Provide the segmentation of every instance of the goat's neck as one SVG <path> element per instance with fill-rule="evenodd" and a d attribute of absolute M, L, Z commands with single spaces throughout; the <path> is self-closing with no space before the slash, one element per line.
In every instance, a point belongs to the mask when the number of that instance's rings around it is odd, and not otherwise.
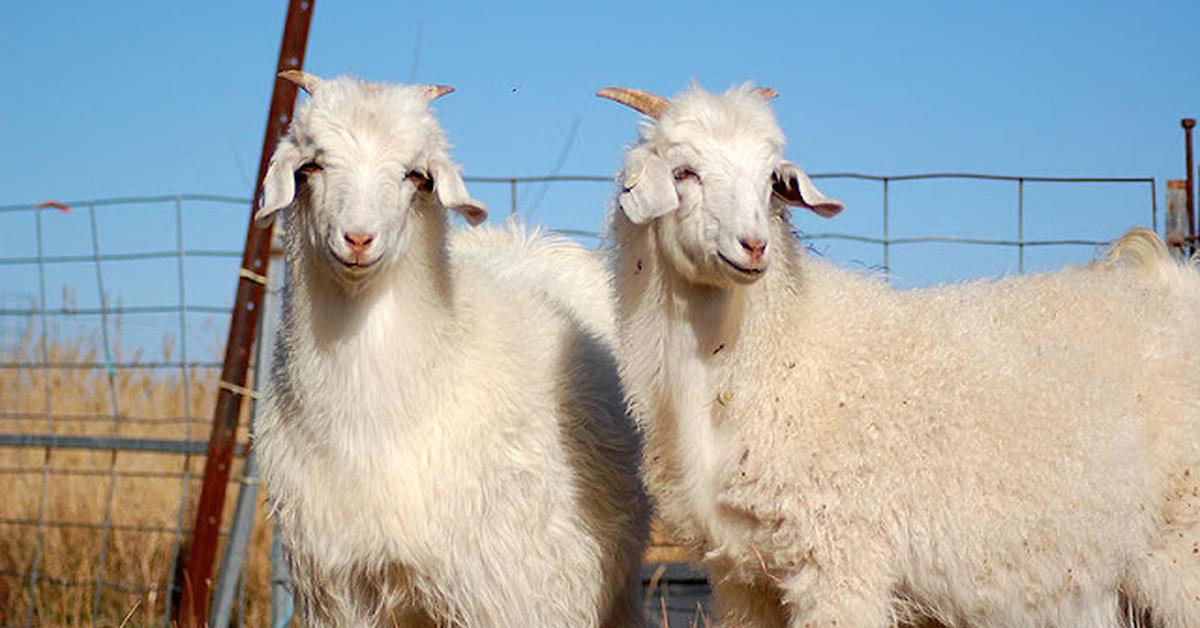
<path fill-rule="evenodd" d="M 697 350 L 697 358 L 702 359 L 716 355 L 738 342 L 745 313 L 746 288 L 739 286 L 722 288 L 690 284 L 670 271 L 666 271 L 664 278 L 664 292 L 668 297 L 668 327 L 676 339 L 689 338 Z"/>
<path fill-rule="evenodd" d="M 677 275 L 664 261 L 652 228 L 633 233 L 632 225 L 625 224 L 631 231 L 617 237 L 619 244 L 617 275 L 624 374 L 647 433 L 648 480 L 673 528 L 692 542 L 708 545 L 720 534 L 713 506 L 717 490 L 716 471 L 727 454 L 717 408 L 723 393 L 728 394 L 730 354 L 736 350 L 746 331 L 747 302 L 759 285 L 724 288 L 698 286 Z"/>

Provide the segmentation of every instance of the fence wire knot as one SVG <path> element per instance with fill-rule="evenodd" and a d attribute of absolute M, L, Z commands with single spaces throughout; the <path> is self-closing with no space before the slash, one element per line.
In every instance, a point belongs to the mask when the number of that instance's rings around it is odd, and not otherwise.
<path fill-rule="evenodd" d="M 256 401 L 261 399 L 261 392 L 222 380 L 218 381 L 218 387 L 236 394 L 247 397 Z"/>
<path fill-rule="evenodd" d="M 268 280 L 266 276 L 262 275 L 243 267 L 239 269 L 239 276 L 242 278 L 247 279 L 265 286 L 268 286 Z"/>

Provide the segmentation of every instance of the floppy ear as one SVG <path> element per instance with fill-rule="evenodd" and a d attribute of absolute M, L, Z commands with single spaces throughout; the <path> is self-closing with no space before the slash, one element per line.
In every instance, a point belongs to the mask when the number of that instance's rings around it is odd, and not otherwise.
<path fill-rule="evenodd" d="M 841 201 L 824 196 L 816 187 L 800 167 L 790 162 L 782 161 L 773 173 L 773 191 L 775 195 L 788 205 L 804 207 L 825 218 L 830 218 L 842 211 L 843 205 Z"/>
<path fill-rule="evenodd" d="M 678 198 L 670 171 L 665 160 L 643 146 L 631 150 L 628 154 L 623 174 L 623 189 L 618 198 L 619 206 L 634 224 L 641 224 L 675 210 L 678 206 Z"/>
<path fill-rule="evenodd" d="M 483 203 L 470 197 L 466 189 L 457 165 L 442 157 L 434 157 L 429 160 L 429 172 L 433 182 L 433 190 L 439 202 L 445 207 L 459 213 L 470 225 L 476 226 L 488 218 L 488 210 Z"/>
<path fill-rule="evenodd" d="M 273 221 L 275 212 L 288 206 L 292 203 L 295 193 L 295 171 L 300 164 L 301 157 L 299 149 L 290 141 L 283 139 L 279 143 L 270 161 L 263 183 L 260 209 L 255 216 L 255 221 L 258 226 L 265 227 Z"/>

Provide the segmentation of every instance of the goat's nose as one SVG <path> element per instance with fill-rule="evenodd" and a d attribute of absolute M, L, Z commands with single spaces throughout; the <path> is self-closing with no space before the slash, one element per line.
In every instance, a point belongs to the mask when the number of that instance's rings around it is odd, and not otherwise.
<path fill-rule="evenodd" d="M 349 246 L 353 254 L 357 256 L 361 256 L 373 241 L 374 237 L 372 234 L 357 232 L 344 232 L 343 237 Z"/>
<path fill-rule="evenodd" d="M 739 240 L 741 245 L 750 257 L 751 261 L 756 263 L 761 262 L 766 248 L 767 244 L 764 240 L 756 238 L 744 238 Z"/>

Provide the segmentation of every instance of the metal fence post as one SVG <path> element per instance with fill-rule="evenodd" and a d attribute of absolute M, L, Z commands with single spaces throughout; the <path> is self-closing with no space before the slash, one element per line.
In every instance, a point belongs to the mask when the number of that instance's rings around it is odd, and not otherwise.
<path fill-rule="evenodd" d="M 1187 257 L 1187 251 L 1191 246 L 1188 240 L 1189 226 L 1186 200 L 1186 180 L 1167 180 L 1167 208 L 1165 230 L 1165 239 L 1172 252 L 1181 257 Z"/>
<path fill-rule="evenodd" d="M 230 625 L 234 600 L 242 574 L 245 555 L 254 526 L 254 518 L 259 495 L 259 481 L 255 452 L 252 446 L 244 464 L 240 489 L 224 557 L 217 576 L 212 603 L 211 626 L 222 627 Z M 280 296 L 281 283 L 284 275 L 281 264 L 275 263 L 269 266 L 267 288 L 260 315 L 253 375 L 253 389 L 260 391 L 265 388 L 273 361 L 274 340 L 280 316 Z M 251 406 L 249 431 L 253 442 L 254 427 L 260 404 L 259 399 L 253 399 Z"/>
<path fill-rule="evenodd" d="M 1196 238 L 1197 234 L 1195 220 L 1194 189 L 1192 130 L 1197 122 L 1193 119 L 1185 118 L 1180 121 L 1185 133 L 1185 172 L 1186 179 L 1184 183 L 1186 187 L 1185 196 L 1188 231 L 1187 250 L 1189 256 L 1195 252 L 1197 245 Z"/>
<path fill-rule="evenodd" d="M 264 273 L 268 272 L 271 227 L 258 227 L 252 219 L 256 203 L 252 203 L 241 267 L 217 398 L 204 475 L 183 583 L 183 591 L 176 621 L 185 628 L 197 628 L 208 624 L 212 566 L 214 562 L 243 396 L 245 382 L 265 286 Z M 311 19 L 315 0 L 290 0 L 280 50 L 276 72 L 302 69 Z M 254 194 L 256 198 L 278 138 L 284 132 L 293 115 L 297 88 L 288 81 L 275 78 Z"/>
<path fill-rule="evenodd" d="M 290 624 L 294 609 L 289 568 L 276 523 L 273 527 L 272 541 L 270 549 L 271 577 L 271 628 L 285 628 Z"/>
<path fill-rule="evenodd" d="M 291 591 L 290 574 L 280 539 L 277 522 L 272 519 L 272 537 L 270 549 L 270 577 L 271 627 L 276 628 L 285 628 L 291 621 L 293 605 Z M 286 276 L 283 260 L 278 260 L 270 266 L 269 279 L 270 285 L 275 288 L 269 291 L 266 298 L 268 326 L 264 331 L 264 339 L 269 339 L 262 355 L 264 369 L 270 369 L 273 364 L 274 339 L 281 320 L 282 310 L 282 293 Z"/>

